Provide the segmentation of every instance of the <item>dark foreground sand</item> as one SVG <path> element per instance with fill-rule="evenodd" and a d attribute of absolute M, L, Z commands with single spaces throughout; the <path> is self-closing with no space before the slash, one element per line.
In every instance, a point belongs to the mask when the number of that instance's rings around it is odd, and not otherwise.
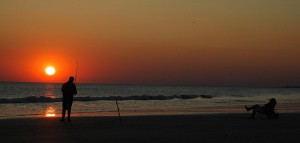
<path fill-rule="evenodd" d="M 13 119 L 4 119 L 0 120 L 0 136 L 1 143 L 8 142 L 20 142 L 43 143 L 78 142 L 85 143 L 89 142 L 116 143 L 145 143 L 149 142 L 154 143 L 186 143 L 190 142 L 201 143 L 300 143 L 300 113 L 286 113 L 280 115 L 280 119 L 276 120 L 267 120 L 261 116 L 255 120 L 246 119 L 249 114 L 227 114 L 193 115 L 143 116 L 131 116 L 123 117 L 122 123 L 115 117 L 74 117 L 71 123 L 61 123 L 58 118 L 35 118 Z"/>

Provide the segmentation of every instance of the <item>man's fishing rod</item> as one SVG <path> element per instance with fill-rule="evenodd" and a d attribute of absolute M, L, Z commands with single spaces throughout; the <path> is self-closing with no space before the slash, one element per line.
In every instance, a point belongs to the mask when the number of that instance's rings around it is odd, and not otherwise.
<path fill-rule="evenodd" d="M 77 61 L 76 70 L 74 83 L 75 83 L 77 79 L 78 67 L 78 59 Z"/>

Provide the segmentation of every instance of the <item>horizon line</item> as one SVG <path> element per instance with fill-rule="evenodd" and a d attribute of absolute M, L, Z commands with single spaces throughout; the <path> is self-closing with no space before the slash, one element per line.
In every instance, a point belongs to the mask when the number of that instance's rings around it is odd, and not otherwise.
<path fill-rule="evenodd" d="M 244 87 L 261 88 L 300 88 L 300 86 L 298 85 L 291 85 L 279 86 L 275 86 L 267 85 L 263 86 L 255 85 L 257 86 L 241 85 L 222 85 L 224 86 L 216 85 L 212 85 L 194 84 L 184 84 L 180 83 L 164 84 L 156 84 L 138 83 L 109 83 L 91 82 L 76 82 L 76 84 L 91 84 L 108 85 L 136 85 L 153 86 L 191 86 L 208 87 Z M 47 82 L 29 81 L 0 81 L 0 83 L 33 83 L 50 84 L 61 84 L 65 82 Z"/>

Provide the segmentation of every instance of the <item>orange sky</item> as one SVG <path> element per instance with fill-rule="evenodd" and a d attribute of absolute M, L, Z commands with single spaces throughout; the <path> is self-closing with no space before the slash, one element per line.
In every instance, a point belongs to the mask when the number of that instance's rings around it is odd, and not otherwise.
<path fill-rule="evenodd" d="M 59 1 L 47 0 L 1 0 L 0 5 L 0 65 L 1 69 L 0 76 L 0 81 L 45 82 L 61 82 L 66 81 L 69 75 L 75 75 L 77 59 L 79 64 L 78 77 L 77 82 L 91 82 L 112 84 L 116 83 L 131 84 L 192 84 L 208 86 L 271 86 L 300 85 L 300 28 L 300 1 L 288 0 L 284 1 L 276 0 L 268 0 L 264 1 L 256 0 L 249 1 L 231 0 L 226 1 L 220 0 L 213 1 L 209 0 L 200 1 L 196 0 L 153 0 L 149 1 L 133 0 L 124 1 L 120 0 L 108 1 L 86 0 L 63 0 Z M 53 76 L 45 76 L 44 69 L 48 64 L 56 67 L 57 73 Z"/>

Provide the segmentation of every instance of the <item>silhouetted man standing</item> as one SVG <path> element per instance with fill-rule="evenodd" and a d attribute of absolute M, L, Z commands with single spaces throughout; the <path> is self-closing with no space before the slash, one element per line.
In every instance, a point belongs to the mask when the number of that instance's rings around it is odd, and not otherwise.
<path fill-rule="evenodd" d="M 69 77 L 69 81 L 63 84 L 61 90 L 63 94 L 62 105 L 62 117 L 60 121 L 64 122 L 65 118 L 65 113 L 67 109 L 68 111 L 68 120 L 70 123 L 71 106 L 72 108 L 73 99 L 73 95 L 77 94 L 77 90 L 75 84 L 73 83 L 74 81 L 74 77 L 70 76 L 72 77 Z"/>

